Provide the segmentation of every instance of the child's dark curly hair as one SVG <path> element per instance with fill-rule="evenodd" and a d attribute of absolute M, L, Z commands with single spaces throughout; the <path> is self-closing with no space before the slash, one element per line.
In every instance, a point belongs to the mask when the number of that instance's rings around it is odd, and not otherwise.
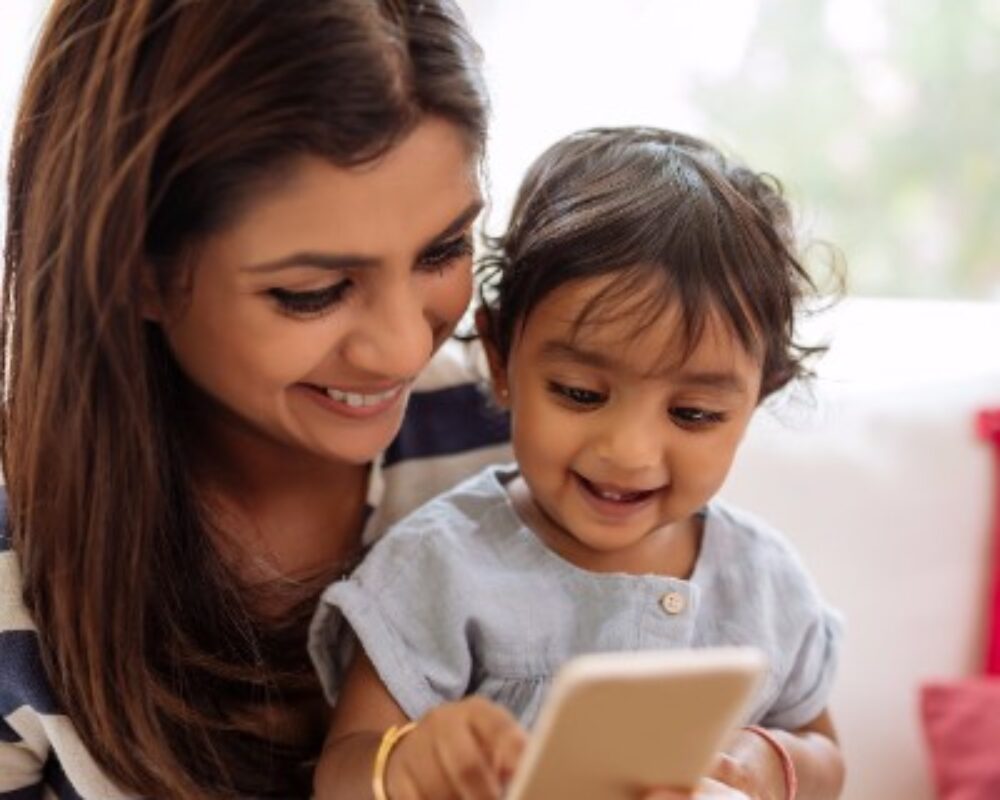
<path fill-rule="evenodd" d="M 795 314 L 802 300 L 817 290 L 795 251 L 791 215 L 778 181 L 735 163 L 703 140 L 666 130 L 630 127 L 582 131 L 557 142 L 534 162 L 520 188 L 506 234 L 491 241 L 491 252 L 479 262 L 480 295 L 487 322 L 487 335 L 505 361 L 516 335 L 537 304 L 558 286 L 573 281 L 620 273 L 583 311 L 577 327 L 599 309 L 615 309 L 635 319 L 638 330 L 650 325 L 672 302 L 679 301 L 688 354 L 693 350 L 710 312 L 721 313 L 744 348 L 762 358 L 761 400 L 796 378 L 809 374 L 807 359 L 826 348 L 804 346 L 795 341 Z"/>

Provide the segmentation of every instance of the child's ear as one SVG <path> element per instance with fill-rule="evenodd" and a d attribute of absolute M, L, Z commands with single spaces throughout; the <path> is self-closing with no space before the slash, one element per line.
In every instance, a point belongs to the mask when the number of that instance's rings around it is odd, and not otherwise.
<path fill-rule="evenodd" d="M 478 335 L 483 345 L 490 374 L 492 388 L 496 402 L 503 408 L 508 408 L 509 390 L 506 366 L 496 345 L 491 328 L 489 312 L 485 307 L 481 306 L 475 312 L 475 322 Z"/>

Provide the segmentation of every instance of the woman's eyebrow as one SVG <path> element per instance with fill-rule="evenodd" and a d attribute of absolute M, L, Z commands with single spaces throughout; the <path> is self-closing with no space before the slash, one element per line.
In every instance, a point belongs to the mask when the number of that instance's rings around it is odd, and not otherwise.
<path fill-rule="evenodd" d="M 246 266 L 243 271 L 254 273 L 260 273 L 276 271 L 293 266 L 306 266 L 329 270 L 343 270 L 375 267 L 381 263 L 381 258 L 356 254 L 341 254 L 301 251 L 274 260 Z M 452 221 L 420 249 L 421 253 L 465 229 L 480 213 L 484 204 L 482 199 L 478 197 Z"/>
<path fill-rule="evenodd" d="M 428 249 L 464 231 L 478 216 L 482 210 L 484 205 L 483 199 L 477 196 L 458 216 L 421 248 L 419 252 L 424 252 Z"/>
<path fill-rule="evenodd" d="M 304 251 L 288 255 L 277 260 L 255 264 L 244 267 L 243 271 L 257 273 L 276 271 L 292 266 L 308 266 L 331 270 L 353 269 L 377 266 L 382 259 L 374 257 L 349 254 L 335 254 Z"/>

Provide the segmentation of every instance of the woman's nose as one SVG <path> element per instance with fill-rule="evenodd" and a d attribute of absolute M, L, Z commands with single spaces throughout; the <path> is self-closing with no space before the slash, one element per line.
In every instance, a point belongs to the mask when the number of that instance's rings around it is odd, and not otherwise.
<path fill-rule="evenodd" d="M 365 320 L 349 341 L 346 356 L 352 365 L 369 373 L 403 379 L 413 378 L 424 368 L 432 354 L 434 343 L 432 325 L 426 314 L 422 297 L 409 286 L 387 293 L 365 308 Z"/>

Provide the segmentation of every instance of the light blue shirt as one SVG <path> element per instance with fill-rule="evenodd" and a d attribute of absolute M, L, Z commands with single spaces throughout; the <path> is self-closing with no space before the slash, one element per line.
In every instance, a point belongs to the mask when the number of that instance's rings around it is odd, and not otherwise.
<path fill-rule="evenodd" d="M 391 693 L 413 720 L 440 703 L 477 693 L 505 706 L 526 725 L 532 724 L 555 672 L 572 656 L 595 652 L 740 645 L 757 646 L 769 658 L 769 672 L 747 721 L 793 730 L 814 719 L 826 707 L 835 671 L 841 627 L 838 615 L 827 607 L 786 539 L 757 519 L 715 500 L 705 508 L 703 542 L 689 580 L 660 576 L 585 572 L 547 548 L 516 514 L 504 486 L 518 472 L 512 467 L 491 467 L 410 514 L 380 540 L 352 576 L 327 588 L 313 623 L 310 648 L 331 702 L 358 640 Z"/>

